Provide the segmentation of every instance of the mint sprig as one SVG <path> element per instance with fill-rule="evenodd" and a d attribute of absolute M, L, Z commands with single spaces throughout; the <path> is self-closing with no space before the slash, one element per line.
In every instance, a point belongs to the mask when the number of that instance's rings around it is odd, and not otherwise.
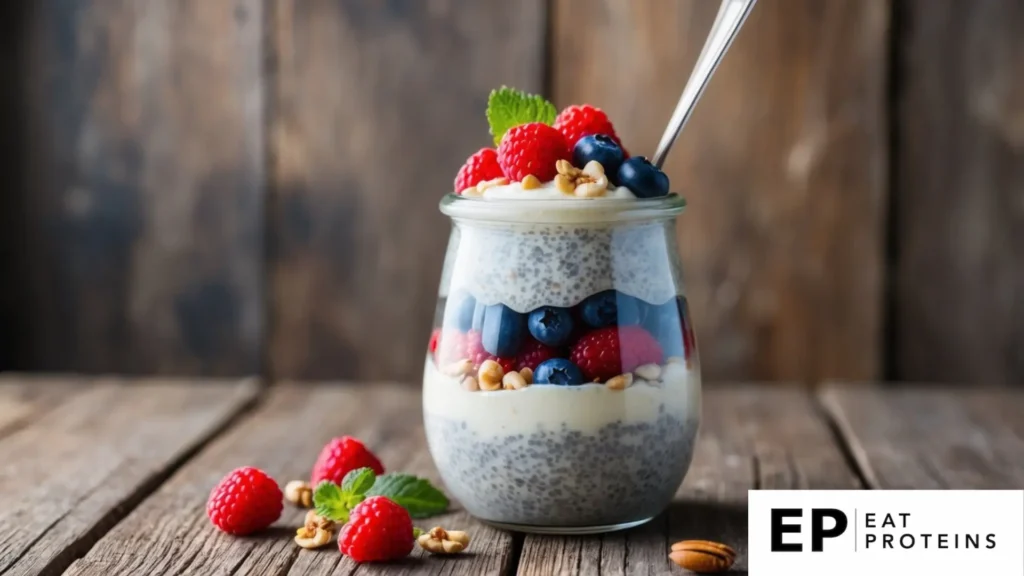
<path fill-rule="evenodd" d="M 532 95 L 503 85 L 500 89 L 492 90 L 489 96 L 486 114 L 495 145 L 499 145 L 503 136 L 510 128 L 527 123 L 538 122 L 549 125 L 553 124 L 557 114 L 557 110 L 553 104 L 539 95 Z"/>
<path fill-rule="evenodd" d="M 377 477 L 376 481 L 366 496 L 382 495 L 394 501 L 405 508 L 413 518 L 423 518 L 435 515 L 445 511 L 449 504 L 447 497 L 427 480 L 408 474 L 391 473 Z"/>
<path fill-rule="evenodd" d="M 323 481 L 316 488 L 313 495 L 314 506 L 318 515 L 342 524 L 348 521 L 351 510 L 366 498 L 372 496 L 384 496 L 405 508 L 413 518 L 422 518 L 438 514 L 445 511 L 449 504 L 447 497 L 427 480 L 408 474 L 387 474 L 377 477 L 371 468 L 361 468 L 348 472 L 340 485 L 330 481 Z"/>

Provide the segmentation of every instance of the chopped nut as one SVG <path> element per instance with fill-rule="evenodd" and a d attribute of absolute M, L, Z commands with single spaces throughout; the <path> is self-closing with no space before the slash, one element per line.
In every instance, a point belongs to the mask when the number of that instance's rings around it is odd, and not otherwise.
<path fill-rule="evenodd" d="M 322 547 L 330 542 L 334 531 L 317 527 L 310 529 L 307 525 L 298 529 L 294 538 L 295 543 L 301 547 L 307 549 L 314 549 Z"/>
<path fill-rule="evenodd" d="M 511 371 L 503 375 L 502 382 L 503 388 L 507 390 L 519 390 L 528 386 L 528 384 L 523 376 L 519 372 Z"/>
<path fill-rule="evenodd" d="M 312 530 L 316 528 L 320 528 L 326 530 L 334 530 L 335 524 L 332 520 L 318 515 L 315 510 L 309 510 L 306 515 L 304 521 L 304 525 L 307 529 Z"/>
<path fill-rule="evenodd" d="M 504 177 L 500 177 L 491 180 L 480 182 L 475 186 L 478 192 L 482 193 L 489 188 L 497 186 L 502 186 L 510 184 L 508 178 Z"/>
<path fill-rule="evenodd" d="M 607 177 L 602 175 L 592 182 L 586 182 L 578 183 L 574 190 L 574 194 L 578 197 L 589 198 L 600 197 L 606 192 L 608 185 L 608 181 Z"/>
<path fill-rule="evenodd" d="M 465 375 L 461 381 L 462 388 L 468 391 L 472 392 L 479 391 L 480 389 L 477 379 L 471 375 Z"/>
<path fill-rule="evenodd" d="M 533 189 L 540 188 L 542 185 L 541 181 L 535 176 L 531 174 L 528 174 L 522 179 L 521 184 L 523 190 L 528 190 Z"/>
<path fill-rule="evenodd" d="M 455 377 L 472 373 L 472 361 L 468 359 L 464 359 L 445 365 L 442 371 L 445 375 Z"/>
<path fill-rule="evenodd" d="M 602 164 L 595 160 L 590 160 L 581 171 L 581 173 L 596 180 L 602 176 L 605 176 L 605 170 Z"/>
<path fill-rule="evenodd" d="M 482 191 L 476 186 L 472 186 L 465 189 L 460 194 L 465 197 L 479 197 L 482 195 Z"/>
<path fill-rule="evenodd" d="M 524 367 L 519 373 L 527 384 L 532 384 L 533 380 L 533 370 L 528 367 Z"/>
<path fill-rule="evenodd" d="M 294 505 L 309 509 L 313 505 L 312 498 L 313 491 L 311 486 L 308 482 L 300 480 L 294 480 L 287 483 L 285 487 L 284 494 L 286 500 Z"/>
<path fill-rule="evenodd" d="M 657 364 L 651 363 L 639 366 L 633 371 L 636 375 L 647 380 L 656 380 L 660 377 L 662 372 L 661 367 Z"/>
<path fill-rule="evenodd" d="M 468 548 L 470 541 L 469 535 L 465 532 L 461 531 L 447 531 L 438 526 L 420 535 L 417 541 L 420 546 L 429 552 L 436 554 L 452 554 L 457 553 Z"/>
<path fill-rule="evenodd" d="M 565 194 L 573 194 L 575 186 L 574 185 L 572 179 L 562 174 L 556 175 L 554 180 L 556 188 L 561 192 Z"/>
<path fill-rule="evenodd" d="M 572 179 L 580 175 L 582 171 L 571 164 L 568 160 L 561 159 L 556 161 L 556 170 L 558 174 L 565 175 Z"/>
<path fill-rule="evenodd" d="M 606 383 L 606 387 L 613 390 L 622 390 L 630 386 L 633 381 L 633 375 L 630 373 L 626 373 L 609 379 Z"/>
<path fill-rule="evenodd" d="M 500 389 L 502 385 L 502 379 L 504 375 L 504 371 L 500 364 L 494 360 L 485 360 L 480 366 L 477 376 L 478 382 L 481 389 L 487 391 L 492 391 Z"/>
<path fill-rule="evenodd" d="M 732 566 L 736 558 L 736 552 L 729 546 L 715 542 L 699 540 L 687 540 L 673 544 L 668 558 L 679 566 L 691 571 L 701 573 L 717 573 L 726 571 Z"/>

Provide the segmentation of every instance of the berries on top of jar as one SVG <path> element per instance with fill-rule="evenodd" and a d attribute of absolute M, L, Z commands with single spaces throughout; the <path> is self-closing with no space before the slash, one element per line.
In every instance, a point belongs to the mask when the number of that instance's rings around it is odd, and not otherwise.
<path fill-rule="evenodd" d="M 537 95 L 532 95 L 507 87 L 491 91 L 486 114 L 495 148 L 483 148 L 472 154 L 458 171 L 454 183 L 454 193 L 467 197 L 536 198 L 540 195 L 524 193 L 536 190 L 549 198 L 653 198 L 668 195 L 670 186 L 668 176 L 641 156 L 630 157 L 605 112 L 590 104 L 572 105 L 559 112 L 552 103 Z"/>

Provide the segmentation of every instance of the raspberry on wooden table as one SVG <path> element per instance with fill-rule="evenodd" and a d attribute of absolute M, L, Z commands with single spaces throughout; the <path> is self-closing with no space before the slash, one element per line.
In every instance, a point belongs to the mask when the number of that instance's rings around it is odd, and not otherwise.
<path fill-rule="evenodd" d="M 342 436 L 331 440 L 321 451 L 313 469 L 310 484 L 315 487 L 324 480 L 329 480 L 340 485 L 345 475 L 352 470 L 365 467 L 372 469 L 376 475 L 384 474 L 384 468 L 377 457 L 373 454 L 358 440 L 349 436 Z"/>
<path fill-rule="evenodd" d="M 212 490 L 206 506 L 207 514 L 213 524 L 222 531 L 235 535 L 246 535 L 267 528 L 279 518 L 283 509 L 283 495 L 277 483 L 263 471 L 252 467 L 243 467 L 233 471 L 223 478 Z"/>
<path fill-rule="evenodd" d="M 512 181 L 520 181 L 530 173 L 542 182 L 552 181 L 557 173 L 555 165 L 557 160 L 571 158 L 571 149 L 561 132 L 550 126 L 537 122 L 533 122 L 513 127 L 506 132 L 498 148 L 498 162 L 507 178 Z"/>
<path fill-rule="evenodd" d="M 373 496 L 359 503 L 350 513 L 349 520 L 341 530 L 338 537 L 339 551 L 357 562 L 385 561 L 405 557 L 410 553 L 414 545 L 413 528 L 410 516 L 406 509 L 384 496 Z"/>

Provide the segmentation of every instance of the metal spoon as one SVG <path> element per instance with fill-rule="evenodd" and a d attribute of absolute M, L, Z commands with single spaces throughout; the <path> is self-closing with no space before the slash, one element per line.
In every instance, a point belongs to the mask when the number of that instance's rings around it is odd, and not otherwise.
<path fill-rule="evenodd" d="M 653 156 L 652 163 L 661 168 L 671 147 L 684 126 L 688 121 L 697 102 L 703 93 L 710 79 L 757 0 L 723 0 L 708 37 L 666 129 Z"/>

